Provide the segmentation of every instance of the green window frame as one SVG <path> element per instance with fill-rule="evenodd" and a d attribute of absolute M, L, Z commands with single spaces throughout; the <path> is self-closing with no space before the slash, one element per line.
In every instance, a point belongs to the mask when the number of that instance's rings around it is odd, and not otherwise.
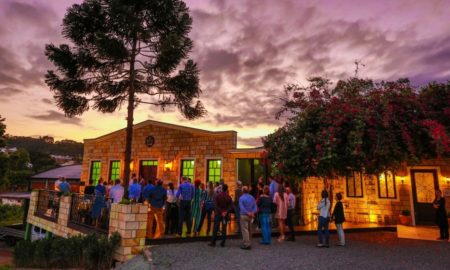
<path fill-rule="evenodd" d="M 120 161 L 116 160 L 110 162 L 110 175 L 109 180 L 115 181 L 115 180 L 119 179 L 120 175 Z"/>
<path fill-rule="evenodd" d="M 221 171 L 222 161 L 219 159 L 216 159 L 212 160 L 208 160 L 207 163 L 207 181 L 215 182 L 219 182 L 221 178 Z"/>
<path fill-rule="evenodd" d="M 144 160 L 146 161 L 141 161 L 141 165 L 144 166 L 158 166 L 158 161 L 154 160 Z"/>
<path fill-rule="evenodd" d="M 195 161 L 193 160 L 182 160 L 181 163 L 180 177 L 182 177 L 184 176 L 189 178 L 193 180 L 194 178 L 194 173 Z"/>
<path fill-rule="evenodd" d="M 91 164 L 90 181 L 91 184 L 95 186 L 98 184 L 98 181 L 100 177 L 101 173 L 101 161 L 92 161 Z"/>

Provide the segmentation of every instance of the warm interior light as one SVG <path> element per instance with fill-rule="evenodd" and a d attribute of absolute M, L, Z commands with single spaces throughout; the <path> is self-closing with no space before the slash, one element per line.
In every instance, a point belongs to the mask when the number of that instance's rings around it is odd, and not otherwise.
<path fill-rule="evenodd" d="M 167 171 L 171 171 L 173 166 L 173 163 L 171 162 L 165 162 L 165 163 L 164 167 L 166 171 L 169 170 Z"/>
<path fill-rule="evenodd" d="M 134 162 L 132 159 L 130 162 L 130 171 L 133 171 L 134 169 Z"/>

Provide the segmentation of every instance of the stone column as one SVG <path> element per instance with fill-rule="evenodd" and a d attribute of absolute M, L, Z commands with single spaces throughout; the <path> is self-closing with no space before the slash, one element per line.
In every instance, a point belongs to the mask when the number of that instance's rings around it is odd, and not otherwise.
<path fill-rule="evenodd" d="M 145 246 L 147 221 L 148 206 L 141 204 L 135 204 L 127 205 L 114 203 L 111 207 L 109 230 L 110 235 L 114 232 L 118 232 L 122 237 L 120 246 L 113 257 L 117 260 L 123 262 L 130 259 L 141 252 Z"/>

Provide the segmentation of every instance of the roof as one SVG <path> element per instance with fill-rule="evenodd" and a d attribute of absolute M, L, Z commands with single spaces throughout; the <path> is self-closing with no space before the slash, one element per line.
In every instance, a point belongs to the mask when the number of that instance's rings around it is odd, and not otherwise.
<path fill-rule="evenodd" d="M 265 148 L 261 146 L 262 147 L 246 148 L 239 148 L 228 151 L 231 153 L 260 153 L 264 151 L 265 149 Z"/>
<path fill-rule="evenodd" d="M 60 167 L 43 172 L 35 175 L 30 178 L 35 179 L 56 179 L 60 177 L 64 177 L 67 179 L 80 179 L 81 177 L 82 165 L 78 164 L 77 165 L 73 165 Z"/>
<path fill-rule="evenodd" d="M 183 131 L 189 133 L 197 134 L 202 135 L 217 136 L 226 135 L 230 133 L 238 133 L 234 130 L 220 131 L 211 131 L 195 128 L 179 125 L 161 122 L 153 120 L 147 120 L 133 125 L 133 129 L 137 129 L 142 127 L 151 125 L 166 128 Z M 113 132 L 96 138 L 85 139 L 84 141 L 103 139 L 119 134 L 126 131 L 126 128 L 124 128 Z"/>
<path fill-rule="evenodd" d="M 0 193 L 0 198 L 11 199 L 29 199 L 30 197 L 30 192 L 8 192 L 6 193 Z"/>

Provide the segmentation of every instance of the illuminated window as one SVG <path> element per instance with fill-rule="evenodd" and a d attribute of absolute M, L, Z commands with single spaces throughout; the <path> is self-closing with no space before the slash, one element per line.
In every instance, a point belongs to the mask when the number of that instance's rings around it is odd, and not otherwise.
<path fill-rule="evenodd" d="M 109 180 L 113 180 L 114 181 L 120 178 L 120 161 L 111 161 L 110 164 L 110 174 Z"/>
<path fill-rule="evenodd" d="M 353 172 L 353 174 L 349 176 L 346 177 L 346 183 L 347 197 L 363 197 L 363 176 L 361 172 Z"/>
<path fill-rule="evenodd" d="M 96 186 L 100 177 L 101 169 L 101 162 L 99 161 L 92 161 L 91 164 L 90 182 L 90 183 L 95 186 Z"/>
<path fill-rule="evenodd" d="M 207 181 L 215 182 L 219 182 L 221 178 L 221 160 L 208 160 L 207 163 L 208 164 L 207 171 Z"/>
<path fill-rule="evenodd" d="M 184 176 L 194 180 L 194 169 L 195 161 L 193 160 L 183 160 L 181 161 L 181 165 L 180 176 L 182 177 Z"/>
<path fill-rule="evenodd" d="M 141 166 L 158 166 L 158 161 L 154 160 L 148 160 L 144 161 L 141 161 Z"/>
<path fill-rule="evenodd" d="M 395 176 L 392 172 L 388 171 L 384 173 L 383 173 L 378 176 L 378 192 L 379 198 L 383 198 L 394 199 L 397 197 L 396 194 Z"/>

